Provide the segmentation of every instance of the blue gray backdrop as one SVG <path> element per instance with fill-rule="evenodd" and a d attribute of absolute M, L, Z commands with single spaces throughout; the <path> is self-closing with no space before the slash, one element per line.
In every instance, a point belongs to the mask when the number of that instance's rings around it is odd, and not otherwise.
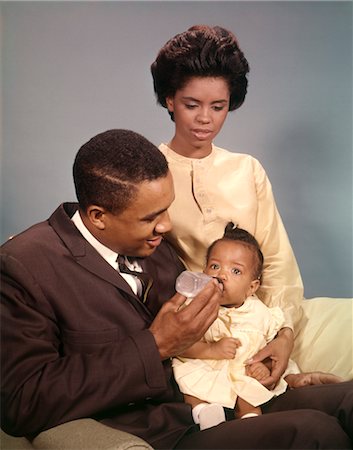
<path fill-rule="evenodd" d="M 2 103 L 1 242 L 36 222 L 47 218 L 60 201 L 75 200 L 71 172 L 72 162 L 79 147 L 93 135 L 110 128 L 128 128 L 140 132 L 156 144 L 171 138 L 173 128 L 166 111 L 155 104 L 149 67 L 162 44 L 169 38 L 196 23 L 219 24 L 234 31 L 251 65 L 248 96 L 242 108 L 228 116 L 225 127 L 215 143 L 233 151 L 250 153 L 260 160 L 270 176 L 279 208 L 288 232 L 303 275 L 306 297 L 319 296 L 352 297 L 352 3 L 343 1 L 285 2 L 180 1 L 176 2 L 35 2 L 1 2 L 2 28 Z"/>

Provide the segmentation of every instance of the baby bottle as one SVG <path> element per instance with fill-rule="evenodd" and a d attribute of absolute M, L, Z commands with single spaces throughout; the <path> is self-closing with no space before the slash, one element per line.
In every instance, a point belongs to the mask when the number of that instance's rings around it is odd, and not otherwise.
<path fill-rule="evenodd" d="M 206 274 L 198 272 L 185 271 L 180 274 L 176 280 L 176 291 L 185 296 L 191 298 L 195 297 L 205 286 L 212 278 Z"/>

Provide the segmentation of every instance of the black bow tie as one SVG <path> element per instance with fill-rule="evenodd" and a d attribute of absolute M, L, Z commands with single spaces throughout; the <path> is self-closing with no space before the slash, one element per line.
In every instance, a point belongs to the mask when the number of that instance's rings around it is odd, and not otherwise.
<path fill-rule="evenodd" d="M 116 260 L 118 263 L 120 273 L 124 273 L 132 275 L 136 277 L 140 280 L 141 286 L 141 293 L 139 296 L 143 303 L 147 300 L 147 295 L 152 285 L 153 281 L 148 274 L 144 272 L 140 272 L 129 269 L 126 264 L 126 259 L 129 259 L 123 255 L 118 255 L 117 259 Z"/>

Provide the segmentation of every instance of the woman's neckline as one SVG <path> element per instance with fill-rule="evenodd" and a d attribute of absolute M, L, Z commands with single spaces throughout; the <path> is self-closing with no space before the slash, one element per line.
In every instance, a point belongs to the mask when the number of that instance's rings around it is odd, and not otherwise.
<path fill-rule="evenodd" d="M 187 155 L 183 153 L 176 150 L 173 146 L 170 140 L 168 143 L 164 144 L 169 149 L 177 155 L 181 157 L 182 158 L 199 160 L 204 159 L 208 157 L 212 154 L 213 150 L 213 144 L 211 144 L 211 148 L 208 152 L 207 154 L 203 151 L 205 150 L 200 150 L 200 154 L 198 156 L 198 150 L 196 149 L 194 153 L 191 155 Z"/>

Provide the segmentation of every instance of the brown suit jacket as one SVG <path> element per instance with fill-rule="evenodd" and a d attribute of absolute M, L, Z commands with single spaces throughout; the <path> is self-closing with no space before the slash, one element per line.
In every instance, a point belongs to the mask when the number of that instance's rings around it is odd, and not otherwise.
<path fill-rule="evenodd" d="M 152 255 L 141 262 L 154 281 L 145 305 L 136 297 L 119 273 L 112 268 L 81 235 L 70 219 L 77 208 L 77 204 L 64 204 L 59 207 L 47 221 L 35 225 L 6 243 L 1 250 L 2 290 L 2 368 L 1 387 L 4 430 L 13 435 L 32 435 L 61 423 L 83 417 L 91 417 L 117 428 L 139 435 L 154 446 L 169 447 L 193 424 L 189 407 L 185 404 L 173 378 L 170 360 L 161 362 L 154 339 L 148 328 L 161 305 L 175 293 L 174 283 L 183 266 L 170 246 L 164 241 Z"/>

